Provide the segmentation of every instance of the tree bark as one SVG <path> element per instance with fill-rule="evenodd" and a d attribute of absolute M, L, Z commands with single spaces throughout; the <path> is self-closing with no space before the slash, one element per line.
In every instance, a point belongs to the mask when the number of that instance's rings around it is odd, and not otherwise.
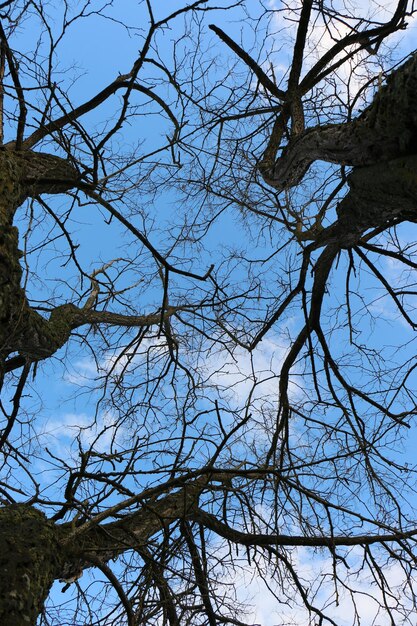
<path fill-rule="evenodd" d="M 372 229 L 386 228 L 402 221 L 417 222 L 417 154 L 362 168 L 354 168 L 347 179 L 350 190 L 337 206 L 337 220 L 314 237 L 314 248 L 336 243 L 341 248 L 349 248 L 358 244 L 365 231 Z"/>
<path fill-rule="evenodd" d="M 22 271 L 20 263 L 21 252 L 18 247 L 18 230 L 13 224 L 15 213 L 25 199 L 45 193 L 60 193 L 75 186 L 79 176 L 77 170 L 67 161 L 53 155 L 28 151 L 17 151 L 0 148 L 0 364 L 4 364 L 5 358 L 11 353 L 17 351 L 26 358 L 35 360 L 44 353 L 51 354 L 66 341 L 68 332 L 68 309 L 59 309 L 50 323 L 30 307 L 21 284 Z"/>
<path fill-rule="evenodd" d="M 131 549 L 144 550 L 150 538 L 180 520 L 196 521 L 225 539 L 247 546 L 290 546 L 299 545 L 308 547 L 368 545 L 414 538 L 417 534 L 417 529 L 382 534 L 355 536 L 330 536 L 320 535 L 312 537 L 241 532 L 198 507 L 200 494 L 210 486 L 210 480 L 229 482 L 231 475 L 229 471 L 224 476 L 217 472 L 211 476 L 201 477 L 177 487 L 176 491 L 157 497 L 138 496 L 117 506 L 105 515 L 120 513 L 135 500 L 136 510 L 113 522 L 103 523 L 104 519 L 101 515 L 78 526 L 71 523 L 59 524 L 46 518 L 44 514 L 30 505 L 22 504 L 13 504 L 0 508 L 0 626 L 35 626 L 54 581 L 58 579 L 70 582 L 80 577 L 85 569 L 110 560 Z"/>
<path fill-rule="evenodd" d="M 69 303 L 55 307 L 47 319 L 31 308 L 21 284 L 22 274 L 20 259 L 22 254 L 18 247 L 18 230 L 12 223 L 17 210 L 25 199 L 46 193 L 50 194 L 61 193 L 76 186 L 79 179 L 78 172 L 69 162 L 54 155 L 0 147 L 0 388 L 3 374 L 23 365 L 26 361 L 33 362 L 50 357 L 67 342 L 74 329 L 86 324 L 107 324 L 121 326 L 141 327 L 161 323 L 161 312 L 140 316 L 124 315 L 107 311 L 95 311 L 90 306 L 81 308 Z M 178 308 L 168 307 L 164 312 L 165 319 L 175 314 Z M 8 359 L 13 352 L 18 354 Z"/>
<path fill-rule="evenodd" d="M 78 578 L 86 568 L 92 567 L 98 561 L 103 563 L 116 558 L 127 550 L 146 546 L 149 538 L 179 519 L 187 519 L 197 510 L 199 495 L 207 484 L 207 478 L 202 478 L 185 485 L 173 493 L 158 498 L 147 498 L 136 511 L 128 514 L 119 521 L 101 524 L 96 521 L 87 522 L 78 527 L 71 524 L 58 524 L 46 518 L 42 512 L 26 504 L 14 504 L 0 508 L 0 626 L 35 626 L 54 581 L 58 579 L 66 581 Z"/>
<path fill-rule="evenodd" d="M 26 505 L 11 505 L 0 509 L 0 625 L 5 626 L 35 626 L 38 617 L 59 570 L 59 553 L 58 534 L 54 525 L 38 510 Z"/>
<path fill-rule="evenodd" d="M 280 190 L 299 184 L 313 161 L 320 160 L 354 167 L 346 179 L 350 190 L 337 206 L 337 220 L 327 228 L 315 228 L 300 233 L 300 239 L 313 240 L 316 247 L 337 243 L 341 249 L 351 247 L 358 243 L 365 231 L 371 228 L 384 228 L 403 221 L 417 222 L 417 52 L 407 62 L 388 77 L 387 84 L 378 90 L 370 106 L 357 118 L 347 123 L 314 127 L 309 129 L 289 141 L 280 158 L 273 162 L 269 156 L 261 161 L 259 168 L 266 182 Z"/>
<path fill-rule="evenodd" d="M 291 139 L 280 157 L 274 162 L 264 158 L 259 165 L 261 173 L 268 184 L 280 190 L 299 184 L 312 163 L 317 160 L 321 160 L 342 165 L 361 167 L 389 161 L 404 156 L 417 153 L 417 54 L 414 54 L 408 61 L 389 76 L 386 85 L 379 88 L 370 106 L 358 117 L 350 122 L 313 127 Z"/>

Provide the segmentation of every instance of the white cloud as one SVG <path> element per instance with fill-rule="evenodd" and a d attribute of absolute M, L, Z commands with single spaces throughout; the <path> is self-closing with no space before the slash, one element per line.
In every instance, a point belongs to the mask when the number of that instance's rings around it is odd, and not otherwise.
<path fill-rule="evenodd" d="M 124 428 L 118 425 L 117 416 L 110 411 L 102 411 L 96 417 L 85 413 L 65 413 L 49 420 L 44 426 L 40 439 L 42 445 L 49 448 L 62 458 L 79 458 L 79 443 L 83 450 L 93 449 L 94 451 L 104 453 L 109 451 L 112 447 L 117 446 L 117 441 L 121 441 L 125 433 Z"/>
<path fill-rule="evenodd" d="M 82 386 L 96 378 L 97 374 L 97 366 L 94 360 L 86 357 L 75 361 L 74 363 L 70 362 L 69 365 L 70 369 L 65 373 L 63 378 L 66 383 L 73 385 Z"/>
<path fill-rule="evenodd" d="M 277 393 L 277 376 L 288 349 L 279 338 L 271 335 L 259 344 L 252 353 L 240 347 L 235 350 L 232 355 L 224 349 L 212 354 L 205 364 L 205 368 L 211 382 L 228 389 L 237 402 L 244 404 L 256 384 L 257 387 L 256 397 Z"/>
<path fill-rule="evenodd" d="M 301 548 L 292 553 L 292 564 L 303 586 L 307 590 L 310 602 L 336 622 L 338 626 L 392 626 L 392 619 L 382 607 L 384 602 L 382 593 L 372 581 L 371 573 L 365 569 L 349 578 L 343 565 L 338 565 L 338 597 L 336 602 L 332 558 L 324 557 L 305 548 Z M 295 589 L 291 593 L 291 585 L 287 584 L 287 594 L 284 593 L 285 580 L 281 582 L 286 576 L 266 577 L 266 582 L 262 580 L 255 565 L 250 566 L 246 564 L 242 568 L 235 581 L 239 602 L 252 604 L 252 612 L 245 618 L 247 623 L 265 626 L 315 626 L 319 620 L 315 614 L 309 614 Z M 398 565 L 390 565 L 382 568 L 387 584 L 393 591 L 385 595 L 397 626 L 409 624 L 415 626 L 412 599 L 407 599 L 404 589 L 404 573 Z M 348 558 L 352 571 L 361 566 L 363 557 L 359 548 L 350 551 Z M 396 610 L 397 598 L 407 606 L 406 610 Z M 349 591 L 344 588 L 340 581 L 346 582 L 347 588 L 354 591 L 354 599 Z M 274 589 L 280 601 L 275 598 L 268 589 Z"/>
<path fill-rule="evenodd" d="M 350 0 L 348 9 L 344 6 L 339 6 L 343 18 L 338 20 L 323 19 L 322 15 L 313 12 L 314 20 L 313 26 L 309 30 L 304 58 L 302 75 L 306 73 L 336 42 L 352 32 L 352 26 L 358 26 L 359 18 L 372 20 L 378 23 L 384 23 L 391 19 L 397 7 L 397 0 L 389 0 L 383 3 L 372 0 Z M 329 97 L 337 93 L 337 98 L 346 102 L 353 99 L 362 87 L 365 81 L 364 71 L 371 63 L 370 76 L 378 73 L 378 66 L 380 62 L 377 57 L 370 55 L 365 51 L 361 51 L 351 59 L 344 62 L 332 75 L 335 84 L 331 86 L 323 84 L 322 88 L 327 89 Z M 287 60 L 277 63 L 277 72 L 282 74 L 288 71 L 288 65 L 291 61 L 301 6 L 300 0 L 293 0 L 284 4 L 277 0 L 269 0 L 268 8 L 275 11 L 273 18 L 274 29 L 277 33 L 277 39 L 286 43 L 281 55 Z M 417 14 L 407 19 L 407 31 L 399 30 L 386 40 L 386 45 L 393 50 L 398 47 L 395 55 L 399 58 L 415 49 L 415 31 L 417 24 Z M 362 69 L 359 74 L 353 71 L 359 60 Z M 356 104 L 357 108 L 361 108 L 364 104 L 359 100 Z M 346 49 L 331 62 L 346 54 Z M 360 28 L 365 29 L 364 24 Z"/>

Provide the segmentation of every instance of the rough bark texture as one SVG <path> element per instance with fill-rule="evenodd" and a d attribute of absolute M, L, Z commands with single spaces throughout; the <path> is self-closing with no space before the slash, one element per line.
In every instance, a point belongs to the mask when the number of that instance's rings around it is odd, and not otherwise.
<path fill-rule="evenodd" d="M 415 153 L 417 149 L 417 53 L 402 66 L 391 74 L 387 80 L 387 84 L 379 89 L 375 95 L 372 104 L 356 119 L 348 123 L 314 127 L 306 130 L 288 143 L 281 156 L 275 163 L 263 161 L 260 165 L 260 170 L 267 183 L 278 189 L 288 188 L 299 183 L 310 166 L 316 159 L 348 166 L 366 166 L 388 161 Z"/>
<path fill-rule="evenodd" d="M 338 205 L 337 210 L 338 219 L 330 226 L 324 229 L 314 238 L 317 245 L 337 244 L 341 247 L 351 247 L 357 244 L 365 231 L 369 229 L 380 228 L 387 228 L 391 225 L 404 221 L 417 222 L 417 155 L 410 155 L 379 164 L 361 168 L 354 168 L 352 172 L 348 177 L 349 191 Z"/>
<path fill-rule="evenodd" d="M 75 168 L 65 160 L 53 155 L 28 151 L 13 151 L 2 148 L 0 152 L 0 362 L 4 362 L 8 354 L 16 351 L 33 361 L 45 354 L 51 354 L 67 340 L 69 330 L 67 321 L 68 307 L 58 309 L 50 323 L 30 308 L 21 285 L 22 270 L 20 263 L 21 253 L 18 248 L 18 230 L 13 224 L 15 212 L 25 199 L 44 193 L 59 193 L 74 186 L 79 177 Z"/>
<path fill-rule="evenodd" d="M 0 509 L 0 625 L 5 626 L 35 626 L 38 617 L 59 569 L 59 562 L 58 558 L 59 550 L 56 528 L 45 517 L 42 513 L 32 507 L 25 505 L 12 505 Z"/>
<path fill-rule="evenodd" d="M 136 512 L 126 515 L 121 521 L 100 524 L 88 522 L 78 527 L 68 524 L 57 524 L 49 520 L 37 509 L 24 504 L 12 505 L 0 508 L 0 626 L 34 626 L 55 579 L 71 580 L 79 577 L 84 569 L 98 560 L 104 563 L 129 549 L 146 545 L 150 537 L 167 527 L 176 520 L 189 518 L 197 510 L 199 495 L 207 483 L 207 479 L 198 479 L 174 492 L 159 498 L 149 499 L 140 506 Z"/>
<path fill-rule="evenodd" d="M 117 557 L 130 548 L 143 547 L 151 537 L 179 519 L 185 519 L 192 515 L 198 507 L 199 495 L 208 481 L 204 478 L 185 485 L 177 491 L 156 499 L 149 499 L 135 512 L 126 515 L 119 521 L 102 524 L 86 524 L 76 529 L 67 524 L 60 526 L 59 530 L 63 554 L 60 573 L 59 577 L 64 579 L 72 577 L 74 568 L 80 571 L 91 566 L 90 558 L 99 559 L 104 562 Z"/>

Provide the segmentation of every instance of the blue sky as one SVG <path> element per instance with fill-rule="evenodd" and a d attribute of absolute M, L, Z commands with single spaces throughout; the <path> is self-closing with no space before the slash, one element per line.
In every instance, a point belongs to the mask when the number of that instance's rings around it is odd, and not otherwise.
<path fill-rule="evenodd" d="M 29 404 L 39 406 L 38 431 L 41 435 L 36 453 L 40 456 L 35 462 L 39 480 L 45 487 L 49 485 L 54 469 L 45 470 L 44 452 L 46 445 L 54 454 L 61 453 L 70 465 L 78 449 L 74 427 L 81 427 L 80 441 L 86 446 L 105 428 L 96 449 L 106 450 L 115 445 L 111 437 L 129 438 L 128 425 L 115 434 L 112 424 L 112 409 L 103 402 L 96 408 L 102 390 L 88 392 L 89 378 L 97 373 L 89 352 L 74 339 L 53 359 L 39 368 Z M 256 391 L 253 405 L 254 421 L 258 420 L 259 428 L 254 431 L 262 445 L 261 420 L 268 414 L 273 421 L 279 367 L 302 319 L 300 310 L 292 310 L 283 323 L 272 330 L 251 357 L 243 350 L 237 350 L 232 356 L 216 349 L 211 350 L 200 367 L 209 383 L 225 386 L 231 406 L 238 409 L 243 406 L 256 379 Z M 59 62 L 63 69 L 70 68 L 61 78 L 67 84 L 75 80 L 69 92 L 74 105 L 84 101 L 119 74 L 128 71 L 136 55 L 140 39 L 140 29 L 128 33 L 113 20 L 86 20 L 74 25 L 74 30 L 59 49 Z M 88 205 L 74 208 L 72 223 L 80 247 L 78 253 L 88 272 L 113 259 L 129 257 L 132 250 L 132 238 L 122 239 L 121 230 L 104 224 L 99 209 Z M 267 235 L 256 240 L 256 227 L 245 224 L 235 209 L 223 213 L 207 237 L 207 251 L 199 257 L 197 270 L 204 272 L 212 257 L 238 247 L 243 237 L 248 237 L 247 252 L 256 257 L 267 256 L 276 246 L 273 232 L 269 241 Z M 361 277 L 361 286 L 372 305 L 376 321 L 375 327 L 370 327 L 365 336 L 377 346 L 392 340 L 409 344 L 410 357 L 415 350 L 411 332 L 397 321 L 394 307 L 379 298 L 375 284 L 368 278 Z M 169 219 L 177 220 L 184 208 L 178 195 L 170 189 L 157 194 L 154 204 L 146 198 L 137 199 L 137 225 L 157 223 L 151 239 L 156 245 L 165 245 L 164 226 Z M 242 597 L 247 591 L 253 596 L 254 612 L 252 619 L 264 626 L 273 626 L 284 619 L 285 611 L 266 591 L 252 567 L 247 567 L 246 574 L 237 579 L 238 596 Z M 56 286 L 57 303 L 64 297 L 78 297 L 81 287 L 71 280 L 75 271 L 70 265 L 63 268 L 59 241 L 45 252 L 39 265 L 35 267 L 48 289 L 50 277 L 59 276 L 62 282 Z M 160 146 L 169 126 L 157 115 L 148 115 L 127 128 L 120 138 L 121 151 L 141 140 L 145 131 L 150 135 L 149 145 Z M 277 14 L 276 29 L 286 29 L 274 55 L 276 77 L 283 76 L 287 66 L 293 31 L 282 14 Z M 237 37 L 242 28 L 245 41 L 251 41 L 252 31 L 240 22 L 241 14 L 237 10 L 229 14 L 216 11 L 209 19 Z M 323 566 L 332 568 L 329 558 L 301 549 L 295 560 L 307 578 Z M 140 312 L 158 306 L 159 290 L 140 282 L 133 290 Z M 115 3 L 108 14 L 141 26 L 143 20 L 136 2 Z M 87 128 L 102 123 L 115 114 L 119 99 L 117 95 L 110 102 L 82 120 Z M 384 616 L 378 616 L 374 623 L 375 605 L 365 596 L 359 601 L 363 625 L 385 626 Z M 342 625 L 352 626 L 352 605 L 344 598 L 334 613 Z M 180 24 L 166 33 L 160 43 L 162 53 L 166 54 L 181 28 Z M 410 51 L 415 25 L 397 40 L 400 46 L 397 53 Z M 310 38 L 311 48 L 320 54 L 329 44 L 325 34 Z M 306 616 L 302 609 L 288 611 L 295 626 L 305 626 Z M 114 357 L 112 350 L 103 349 L 99 365 L 105 372 Z M 37 224 L 31 240 L 32 246 L 43 239 L 48 225 Z M 226 67 L 231 63 L 229 54 L 211 33 L 210 44 L 219 47 Z M 145 266 L 148 260 L 145 254 L 120 282 L 122 286 L 131 280 L 142 259 Z M 242 277 L 243 261 L 237 257 L 232 277 L 237 284 Z M 22 31 L 21 39 L 30 48 L 36 39 L 36 31 Z M 187 345 L 183 360 L 195 366 L 196 350 Z M 407 225 L 400 229 L 400 237 L 413 239 L 415 229 Z M 30 287 L 33 297 L 45 290 L 34 281 Z M 51 202 L 57 211 L 65 211 L 66 205 L 53 198 Z M 163 349 L 156 338 L 151 348 L 156 354 Z M 336 290 L 331 297 L 334 305 L 343 292 L 340 284 L 340 293 Z M 397 279 L 396 268 L 386 266 L 393 281 Z M 292 390 L 295 395 L 301 393 L 295 375 Z M 369 581 L 362 578 L 362 589 L 371 592 Z M 386 574 L 396 580 L 399 574 L 395 567 Z M 109 271 L 114 274 L 124 261 L 116 263 Z M 269 8 L 279 8 L 281 3 L 270 0 Z M 170 11 L 181 3 L 171 2 Z M 300 202 L 302 192 L 295 199 L 295 205 Z M 81 583 L 88 585 L 89 573 Z M 198 407 L 206 408 L 203 397 Z M 191 204 L 190 211 L 197 211 L 197 206 Z M 413 453 L 412 444 L 408 444 L 409 453 Z M 82 393 L 80 384 L 87 386 Z M 96 418 L 98 425 L 91 426 Z"/>

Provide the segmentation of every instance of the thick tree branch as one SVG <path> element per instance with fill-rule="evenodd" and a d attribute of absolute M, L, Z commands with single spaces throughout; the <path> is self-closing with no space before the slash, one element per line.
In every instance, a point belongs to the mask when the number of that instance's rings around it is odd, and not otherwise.
<path fill-rule="evenodd" d="M 16 140 L 15 145 L 16 149 L 21 149 L 26 122 L 27 112 L 27 108 L 24 94 L 20 78 L 17 64 L 14 58 L 13 52 L 10 48 L 7 38 L 1 23 L 0 24 L 0 38 L 2 49 L 5 55 L 17 97 L 19 109 Z"/>
<path fill-rule="evenodd" d="M 104 562 L 114 558 L 132 548 L 145 546 L 150 537 L 161 531 L 166 529 L 173 523 L 183 519 L 188 519 L 198 505 L 199 496 L 208 483 L 208 478 L 201 478 L 185 485 L 173 493 L 159 498 L 152 498 L 141 502 L 139 511 L 125 515 L 120 521 L 103 524 L 88 524 L 75 529 L 69 524 L 60 527 L 60 541 L 65 555 L 59 578 L 69 578 L 68 572 L 75 564 L 83 569 L 89 567 L 90 556 L 99 558 Z"/>
<path fill-rule="evenodd" d="M 399 29 L 403 28 L 404 22 L 407 12 L 407 0 L 399 0 L 395 11 L 391 20 L 384 24 L 367 30 L 352 33 L 338 40 L 320 59 L 309 71 L 300 83 L 300 90 L 303 94 L 309 91 L 335 69 L 334 66 L 328 66 L 331 62 L 338 54 L 354 45 L 359 45 L 358 51 L 373 44 L 377 44 L 389 35 Z"/>
<path fill-rule="evenodd" d="M 251 56 L 247 53 L 233 40 L 220 28 L 212 24 L 208 26 L 212 31 L 216 33 L 221 40 L 229 46 L 229 48 L 238 55 L 254 73 L 258 79 L 260 84 L 272 95 L 281 100 L 286 99 L 286 92 L 278 88 L 275 84 L 265 73 L 258 64 L 253 60 Z"/>
<path fill-rule="evenodd" d="M 298 184 L 314 160 L 321 160 L 342 165 L 355 166 L 364 166 L 391 160 L 412 153 L 416 150 L 417 126 L 417 54 L 414 54 L 405 64 L 391 74 L 387 81 L 387 85 L 380 88 L 370 106 L 356 119 L 347 123 L 310 128 L 290 141 L 279 158 L 269 172 L 262 170 L 265 180 L 271 185 L 280 190 Z"/>
<path fill-rule="evenodd" d="M 303 62 L 306 40 L 313 2 L 310 0 L 304 0 L 298 25 L 296 38 L 288 83 L 288 100 L 291 112 L 292 128 L 292 135 L 297 135 L 304 131 L 304 114 L 302 102 L 298 87 Z"/>
<path fill-rule="evenodd" d="M 199 509 L 190 515 L 190 519 L 201 524 L 206 528 L 213 531 L 220 536 L 232 542 L 251 547 L 274 546 L 283 546 L 326 547 L 333 548 L 336 546 L 348 546 L 380 544 L 391 542 L 396 542 L 406 539 L 411 539 L 417 536 L 417 530 L 415 529 L 406 532 L 400 531 L 382 535 L 313 536 L 303 535 L 294 535 L 254 533 L 246 533 L 239 531 L 220 521 L 217 517 Z"/>
<path fill-rule="evenodd" d="M 52 310 L 49 319 L 43 317 L 27 305 L 25 313 L 25 324 L 18 337 L 15 331 L 13 342 L 9 347 L 10 351 L 18 351 L 22 358 L 14 357 L 5 362 L 6 371 L 10 371 L 23 365 L 26 359 L 33 361 L 43 360 L 52 356 L 59 349 L 66 344 L 74 330 L 85 325 L 105 325 L 132 328 L 144 328 L 161 324 L 161 311 L 141 316 L 127 315 L 105 311 L 99 311 L 91 309 L 79 308 L 69 302 Z M 186 307 L 168 307 L 163 313 L 163 319 L 167 319 Z"/>

